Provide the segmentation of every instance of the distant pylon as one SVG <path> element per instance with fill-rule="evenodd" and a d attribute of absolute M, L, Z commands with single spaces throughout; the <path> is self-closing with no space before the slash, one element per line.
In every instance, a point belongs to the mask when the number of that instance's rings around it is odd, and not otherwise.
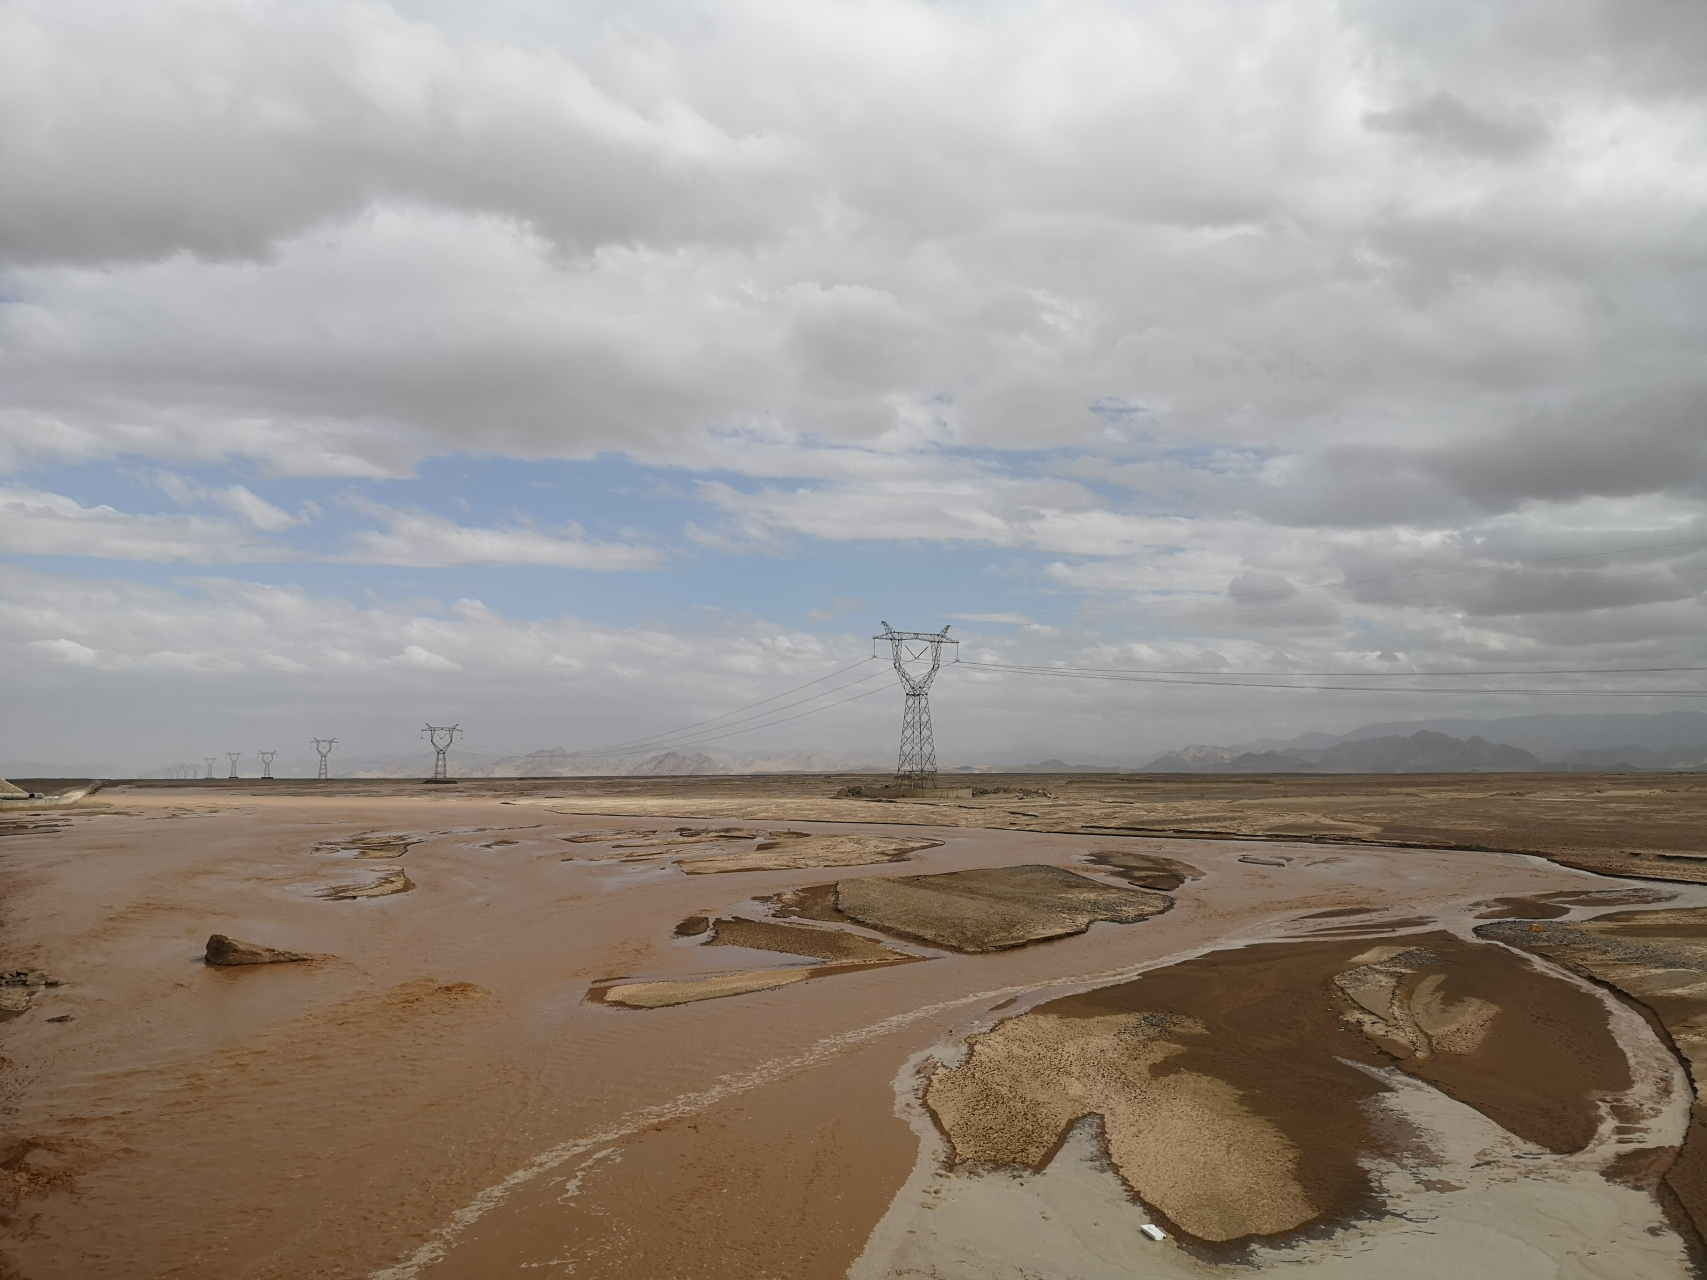
<path fill-rule="evenodd" d="M 883 634 L 873 639 L 889 641 L 894 668 L 906 693 L 900 749 L 896 774 L 897 781 L 918 786 L 928 786 L 936 775 L 933 735 L 928 700 L 928 691 L 941 665 L 941 651 L 944 644 L 958 644 L 948 638 L 948 625 L 938 633 L 902 632 L 893 629 L 883 621 Z M 930 665 L 922 672 L 910 671 L 908 665 L 926 663 Z"/>
<path fill-rule="evenodd" d="M 261 751 L 257 753 L 263 761 L 263 768 L 262 779 L 272 779 L 271 766 L 274 759 L 278 753 L 275 749 L 274 751 Z"/>
<path fill-rule="evenodd" d="M 230 768 L 229 779 L 237 779 L 239 776 L 237 766 L 237 762 L 243 753 L 239 752 L 234 753 L 227 752 L 228 759 L 230 760 Z"/>
<path fill-rule="evenodd" d="M 423 730 L 423 734 L 428 737 L 436 753 L 435 767 L 433 781 L 448 781 L 447 753 L 460 730 L 458 725 L 446 727 L 427 724 Z M 443 735 L 442 743 L 439 735 Z"/>
<path fill-rule="evenodd" d="M 319 755 L 319 762 L 317 780 L 325 780 L 329 779 L 328 766 L 328 757 L 337 740 L 333 738 L 322 740 L 315 737 L 312 741 Z"/>
<path fill-rule="evenodd" d="M 206 764 L 207 770 L 205 775 L 207 779 L 214 779 L 213 767 L 217 757 L 204 757 Z"/>

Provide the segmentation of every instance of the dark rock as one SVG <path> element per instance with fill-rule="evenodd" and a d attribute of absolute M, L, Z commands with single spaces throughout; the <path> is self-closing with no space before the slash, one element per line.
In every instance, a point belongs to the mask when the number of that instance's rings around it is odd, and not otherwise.
<path fill-rule="evenodd" d="M 234 939 L 222 934 L 212 934 L 208 940 L 204 959 L 207 964 L 222 966 L 297 962 L 309 960 L 309 956 L 303 954 Z"/>

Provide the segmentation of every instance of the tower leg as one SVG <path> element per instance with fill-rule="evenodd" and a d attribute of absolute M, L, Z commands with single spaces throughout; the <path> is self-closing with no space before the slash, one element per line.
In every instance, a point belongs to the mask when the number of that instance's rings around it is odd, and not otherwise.
<path fill-rule="evenodd" d="M 905 699 L 901 744 L 897 772 L 898 779 L 926 786 L 936 773 L 936 766 L 928 697 L 925 693 L 909 693 Z"/>

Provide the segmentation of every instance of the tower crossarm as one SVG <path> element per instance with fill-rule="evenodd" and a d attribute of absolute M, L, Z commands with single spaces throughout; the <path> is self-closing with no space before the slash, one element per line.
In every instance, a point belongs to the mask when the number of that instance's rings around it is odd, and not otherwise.
<path fill-rule="evenodd" d="M 422 729 L 423 736 L 427 737 L 436 754 L 434 779 L 442 781 L 448 779 L 448 769 L 447 756 L 449 749 L 460 732 L 460 725 L 444 726 L 435 726 L 428 724 Z"/>

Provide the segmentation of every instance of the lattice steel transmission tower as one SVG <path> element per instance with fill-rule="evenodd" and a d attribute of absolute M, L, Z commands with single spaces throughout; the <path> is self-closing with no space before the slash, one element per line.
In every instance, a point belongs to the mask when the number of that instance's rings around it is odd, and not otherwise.
<path fill-rule="evenodd" d="M 435 769 L 432 782 L 448 782 L 447 753 L 460 730 L 458 725 L 446 727 L 427 724 L 423 730 L 423 734 L 428 737 L 436 753 Z"/>
<path fill-rule="evenodd" d="M 898 782 L 927 787 L 936 775 L 934 743 L 928 700 L 928 691 L 940 667 L 943 645 L 958 645 L 948 637 L 948 625 L 937 633 L 896 631 L 883 621 L 883 633 L 873 641 L 888 641 L 895 670 L 905 691 L 905 701 L 900 748 L 896 776 Z"/>
<path fill-rule="evenodd" d="M 263 751 L 257 752 L 263 763 L 262 779 L 272 780 L 271 768 L 272 763 L 278 752 L 274 751 Z"/>
<path fill-rule="evenodd" d="M 317 780 L 328 780 L 329 776 L 328 767 L 328 757 L 337 740 L 333 738 L 322 740 L 315 737 L 312 741 L 319 755 L 319 762 L 317 776 Z"/>
<path fill-rule="evenodd" d="M 217 757 L 205 757 L 206 769 L 206 779 L 213 779 L 215 775 L 213 769 Z"/>
<path fill-rule="evenodd" d="M 230 760 L 230 768 L 229 779 L 237 779 L 239 776 L 237 766 L 237 762 L 243 753 L 239 752 L 234 753 L 227 752 L 228 759 Z"/>

